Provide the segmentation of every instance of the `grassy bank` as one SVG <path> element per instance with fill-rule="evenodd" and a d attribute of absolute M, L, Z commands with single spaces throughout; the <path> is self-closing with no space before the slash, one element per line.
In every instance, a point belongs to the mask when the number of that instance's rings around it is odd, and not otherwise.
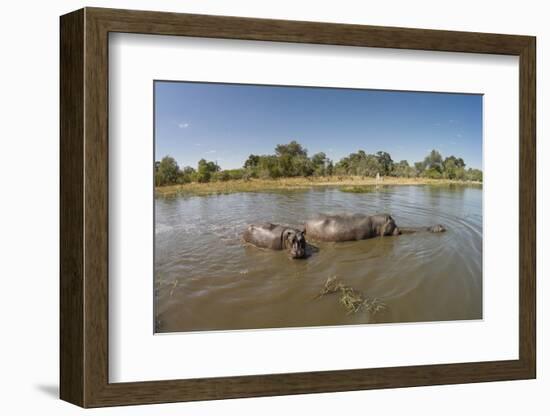
<path fill-rule="evenodd" d="M 256 192 L 280 190 L 297 190 L 318 187 L 332 186 L 341 187 L 341 191 L 355 193 L 368 192 L 373 186 L 396 185 L 447 185 L 451 184 L 462 185 L 470 185 L 475 184 L 481 186 L 480 182 L 474 182 L 439 179 L 386 177 L 379 181 L 374 178 L 354 176 L 331 176 L 329 177 L 298 177 L 275 179 L 260 179 L 238 180 L 220 181 L 205 183 L 193 183 L 165 186 L 155 188 L 156 195 L 163 196 L 171 196 L 180 194 L 199 195 L 204 195 L 246 192 Z"/>

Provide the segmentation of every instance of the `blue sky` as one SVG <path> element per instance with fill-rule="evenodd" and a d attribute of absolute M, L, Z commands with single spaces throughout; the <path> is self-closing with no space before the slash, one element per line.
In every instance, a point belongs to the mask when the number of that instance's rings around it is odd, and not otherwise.
<path fill-rule="evenodd" d="M 341 158 L 360 149 L 372 154 L 380 150 L 388 151 L 396 162 L 405 159 L 412 163 L 422 160 L 433 149 L 439 150 L 443 156 L 453 155 L 463 158 L 468 167 L 482 169 L 482 95 L 323 88 L 314 88 L 155 81 L 155 152 L 157 161 L 167 154 L 173 156 L 181 167 L 188 166 L 196 167 L 199 159 L 203 158 L 217 162 L 224 169 L 241 168 L 249 154 L 273 154 L 276 145 L 296 140 L 307 148 L 309 155 L 323 151 L 336 162 Z"/>

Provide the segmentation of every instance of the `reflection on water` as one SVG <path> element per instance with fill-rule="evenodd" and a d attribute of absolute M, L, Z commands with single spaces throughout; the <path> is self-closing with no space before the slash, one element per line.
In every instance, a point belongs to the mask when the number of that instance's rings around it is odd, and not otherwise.
<path fill-rule="evenodd" d="M 244 193 L 203 197 L 155 198 L 155 273 L 156 319 L 158 332 L 262 328 L 331 325 L 481 319 L 482 315 L 482 189 L 478 187 L 456 186 L 397 186 L 381 188 L 378 192 L 358 194 L 342 192 L 335 188 L 263 193 Z M 239 236 L 248 224 L 266 222 L 298 225 L 318 213 L 345 213 L 391 213 L 399 226 L 421 226 L 439 223 L 445 225 L 448 231 L 441 234 L 421 233 L 343 243 L 314 243 L 320 250 L 305 260 L 292 260 L 283 252 L 266 251 L 243 245 Z M 374 316 L 365 311 L 349 315 L 339 303 L 337 294 L 314 299 L 330 276 L 334 276 L 368 296 L 380 298 L 388 307 Z"/>

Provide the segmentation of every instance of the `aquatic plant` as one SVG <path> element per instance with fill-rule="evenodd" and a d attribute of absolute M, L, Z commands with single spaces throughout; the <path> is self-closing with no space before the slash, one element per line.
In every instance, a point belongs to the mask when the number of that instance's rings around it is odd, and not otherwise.
<path fill-rule="evenodd" d="M 368 193 L 373 192 L 377 189 L 376 188 L 375 186 L 344 186 L 339 188 L 340 192 L 354 193 Z"/>
<path fill-rule="evenodd" d="M 345 287 L 344 286 L 339 280 L 338 280 L 336 276 L 332 276 L 327 279 L 323 288 L 318 295 L 316 295 L 315 299 L 319 298 L 327 294 L 335 293 Z"/>
<path fill-rule="evenodd" d="M 178 280 L 177 279 L 172 282 L 172 287 L 170 291 L 169 296 L 172 297 L 176 288 L 178 284 Z"/>
<path fill-rule="evenodd" d="M 387 308 L 386 304 L 379 299 L 377 298 L 374 298 L 370 299 L 365 299 L 363 302 L 363 308 L 368 312 L 375 314 Z"/>
<path fill-rule="evenodd" d="M 364 302 L 364 299 L 361 293 L 350 287 L 343 286 L 341 290 L 340 298 L 339 300 L 341 304 L 345 307 L 349 314 L 353 313 L 357 313 L 362 307 Z"/>
<path fill-rule="evenodd" d="M 387 308 L 386 305 L 379 298 L 367 298 L 360 292 L 353 288 L 342 283 L 336 276 L 333 276 L 328 278 L 323 287 L 315 299 L 317 299 L 326 295 L 340 292 L 339 302 L 343 305 L 349 314 L 365 310 L 373 315 Z"/>

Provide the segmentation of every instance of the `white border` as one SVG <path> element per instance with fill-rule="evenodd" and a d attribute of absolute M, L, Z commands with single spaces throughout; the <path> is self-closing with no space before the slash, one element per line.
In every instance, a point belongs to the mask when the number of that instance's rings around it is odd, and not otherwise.
<path fill-rule="evenodd" d="M 110 58 L 109 151 L 109 380 L 115 382 L 292 372 L 511 359 L 518 359 L 519 194 L 518 109 L 519 68 L 518 57 L 294 44 L 122 34 L 111 34 L 109 41 Z M 484 93 L 484 176 L 483 321 L 478 321 L 333 327 L 153 335 L 153 249 L 153 184 L 152 171 L 153 149 L 153 79 L 367 88 L 403 90 Z"/>

